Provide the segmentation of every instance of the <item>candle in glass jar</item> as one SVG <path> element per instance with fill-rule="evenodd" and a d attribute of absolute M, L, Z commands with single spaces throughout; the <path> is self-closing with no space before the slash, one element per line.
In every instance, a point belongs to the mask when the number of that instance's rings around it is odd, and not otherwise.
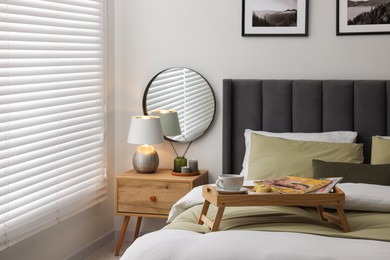
<path fill-rule="evenodd" d="M 176 172 L 180 173 L 181 171 L 181 167 L 183 166 L 187 166 L 187 159 L 184 157 L 179 157 L 179 156 L 174 159 L 174 172 Z"/>

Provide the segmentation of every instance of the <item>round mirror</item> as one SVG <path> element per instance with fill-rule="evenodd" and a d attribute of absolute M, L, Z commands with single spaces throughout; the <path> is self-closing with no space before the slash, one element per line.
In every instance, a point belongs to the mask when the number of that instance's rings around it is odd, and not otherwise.
<path fill-rule="evenodd" d="M 173 141 L 184 143 L 190 142 L 200 137 L 209 127 L 214 119 L 216 104 L 214 94 L 211 87 L 207 81 L 197 72 L 187 68 L 176 67 L 167 69 L 155 75 L 148 84 L 143 97 L 143 111 L 145 115 L 155 115 L 162 111 L 162 113 L 168 112 L 172 115 L 176 115 L 169 118 L 178 118 L 178 123 L 180 130 L 173 135 L 164 133 L 166 139 Z M 173 127 L 174 123 L 169 121 L 169 125 Z M 164 118 L 160 116 L 163 122 Z"/>

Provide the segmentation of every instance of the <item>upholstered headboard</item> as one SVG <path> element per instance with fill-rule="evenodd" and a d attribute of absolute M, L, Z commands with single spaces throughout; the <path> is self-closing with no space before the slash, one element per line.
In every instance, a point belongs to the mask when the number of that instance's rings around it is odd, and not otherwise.
<path fill-rule="evenodd" d="M 371 153 L 371 136 L 376 135 L 390 135 L 390 81 L 378 80 L 270 80 L 224 79 L 223 84 L 223 173 L 240 173 L 245 150 L 244 135 L 244 129 L 261 130 L 275 132 L 314 132 L 337 131 L 358 131 L 357 143 L 364 143 L 364 150 L 365 162 L 369 162 Z"/>

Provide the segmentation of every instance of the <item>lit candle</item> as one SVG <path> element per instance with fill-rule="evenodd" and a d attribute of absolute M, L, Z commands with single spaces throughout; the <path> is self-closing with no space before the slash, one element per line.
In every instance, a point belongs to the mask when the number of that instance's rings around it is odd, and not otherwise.
<path fill-rule="evenodd" d="M 191 173 L 191 168 L 187 166 L 182 166 L 181 169 L 181 173 Z"/>

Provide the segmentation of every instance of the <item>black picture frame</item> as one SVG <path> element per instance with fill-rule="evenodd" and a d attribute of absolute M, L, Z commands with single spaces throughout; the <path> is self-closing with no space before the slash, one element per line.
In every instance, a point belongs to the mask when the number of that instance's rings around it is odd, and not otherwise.
<path fill-rule="evenodd" d="M 242 30 L 241 34 L 243 37 L 252 36 L 308 36 L 308 24 L 309 4 L 309 0 L 242 0 Z"/>
<path fill-rule="evenodd" d="M 346 0 L 336 0 L 336 35 L 340 36 L 347 35 L 365 35 L 386 34 L 390 34 L 390 20 L 385 23 L 381 23 L 386 21 L 385 16 L 378 16 L 378 13 L 382 13 L 381 8 L 385 9 L 390 10 L 390 0 L 384 0 L 380 3 L 376 5 L 372 5 L 378 1 L 367 1 L 353 2 Z M 387 11 L 386 15 L 390 15 L 390 11 Z M 348 4 L 353 4 L 353 6 L 348 6 Z"/>

